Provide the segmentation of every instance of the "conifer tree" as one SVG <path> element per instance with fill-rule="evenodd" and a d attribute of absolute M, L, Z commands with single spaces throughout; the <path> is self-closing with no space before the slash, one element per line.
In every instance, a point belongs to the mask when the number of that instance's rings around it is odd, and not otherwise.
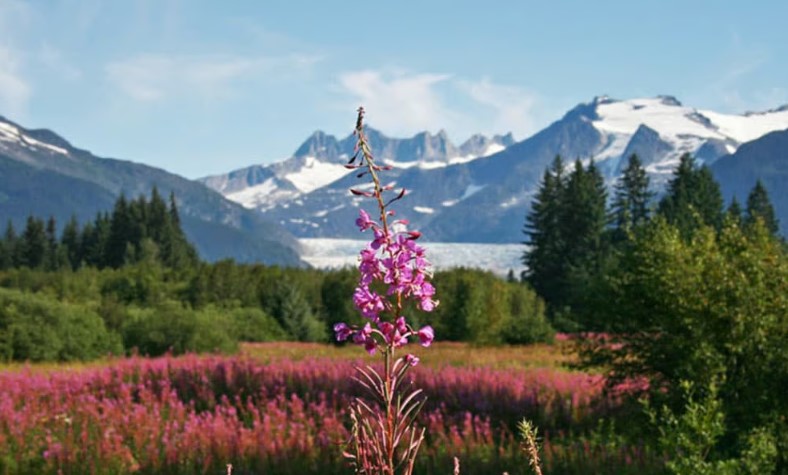
<path fill-rule="evenodd" d="M 731 201 L 726 211 L 726 216 L 728 220 L 729 220 L 738 226 L 741 226 L 743 223 L 743 211 L 739 202 L 735 195 Z"/>
<path fill-rule="evenodd" d="M 616 240 L 620 239 L 631 229 L 646 223 L 649 219 L 649 207 L 654 194 L 649 188 L 650 180 L 637 154 L 632 154 L 629 158 L 627 164 L 615 186 L 615 191 L 612 206 L 613 210 L 612 214 L 616 232 Z"/>
<path fill-rule="evenodd" d="M 589 266 L 598 259 L 602 246 L 602 236 L 607 224 L 606 202 L 607 194 L 603 178 L 593 161 L 584 169 L 580 160 L 576 160 L 574 169 L 568 178 L 565 196 L 562 205 L 562 218 L 560 222 L 565 243 L 564 258 L 569 260 L 573 266 Z"/>
<path fill-rule="evenodd" d="M 705 166 L 697 168 L 694 158 L 688 154 L 684 154 L 680 159 L 680 163 L 675 171 L 672 179 L 669 183 L 667 193 L 660 202 L 658 210 L 668 223 L 677 227 L 680 231 L 683 237 L 688 238 L 701 225 L 709 225 L 719 229 L 722 223 L 723 211 L 723 200 L 719 185 L 714 179 L 710 169 Z"/>
<path fill-rule="evenodd" d="M 19 250 L 20 251 L 19 239 L 17 235 L 12 221 L 9 219 L 6 226 L 2 243 L 3 243 L 3 254 L 0 258 L 0 268 L 7 269 L 19 266 L 20 260 Z"/>
<path fill-rule="evenodd" d="M 167 226 L 167 224 L 171 219 L 166 203 L 160 194 L 157 187 L 155 185 L 152 190 L 147 217 L 148 229 L 148 234 L 155 242 L 160 243 L 163 241 Z"/>
<path fill-rule="evenodd" d="M 45 229 L 43 221 L 32 216 L 29 216 L 21 240 L 21 260 L 20 265 L 32 268 L 40 268 L 44 263 L 48 246 Z"/>
<path fill-rule="evenodd" d="M 551 303 L 559 299 L 562 292 L 565 270 L 563 256 L 565 245 L 561 221 L 563 213 L 563 202 L 566 189 L 566 182 L 564 176 L 564 164 L 560 156 L 556 156 L 551 165 L 544 173 L 541 183 L 526 219 L 524 231 L 527 237 L 525 243 L 528 247 L 523 256 L 523 262 L 527 268 L 522 275 L 544 299 Z"/>
<path fill-rule="evenodd" d="M 765 228 L 775 237 L 779 232 L 779 222 L 776 216 L 767 191 L 760 179 L 758 179 L 755 185 L 749 194 L 747 200 L 747 204 L 745 222 L 747 226 L 752 226 L 758 218 L 763 220 Z"/>
<path fill-rule="evenodd" d="M 64 248 L 69 263 L 72 269 L 75 270 L 80 266 L 83 259 L 81 252 L 80 231 L 76 216 L 73 215 L 64 227 L 60 242 L 61 247 Z"/>
<path fill-rule="evenodd" d="M 127 252 L 127 246 L 132 230 L 132 219 L 128 203 L 124 195 L 125 194 L 121 194 L 115 204 L 110 221 L 109 235 L 105 250 L 105 265 L 109 267 L 118 268 L 124 265 Z"/>
<path fill-rule="evenodd" d="M 565 247 L 561 256 L 565 263 L 564 286 L 561 297 L 556 303 L 572 310 L 572 316 L 575 320 L 581 316 L 578 311 L 584 306 L 595 279 L 599 278 L 607 253 L 606 229 L 608 224 L 608 216 L 606 208 L 607 193 L 603 178 L 592 159 L 585 169 L 578 159 L 573 170 L 568 179 L 561 223 L 565 240 Z"/>
<path fill-rule="evenodd" d="M 45 231 L 46 237 L 46 248 L 44 258 L 44 265 L 47 270 L 56 270 L 58 266 L 57 247 L 58 249 L 57 228 L 57 224 L 54 217 L 51 215 L 47 222 Z"/>

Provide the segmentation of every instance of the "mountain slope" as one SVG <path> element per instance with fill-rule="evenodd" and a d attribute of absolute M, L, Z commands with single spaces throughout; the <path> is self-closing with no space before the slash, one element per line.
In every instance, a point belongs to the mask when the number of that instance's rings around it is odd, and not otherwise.
<path fill-rule="evenodd" d="M 205 259 L 234 258 L 243 261 L 259 261 L 271 264 L 297 265 L 301 263 L 296 251 L 298 243 L 286 230 L 267 221 L 258 214 L 247 210 L 200 184 L 156 168 L 127 161 L 99 158 L 86 151 L 74 147 L 65 140 L 48 130 L 28 130 L 0 116 L 0 220 L 12 219 L 18 224 L 29 214 L 44 216 L 53 215 L 63 224 L 73 213 L 83 222 L 94 217 L 96 212 L 110 210 L 116 197 L 121 193 L 131 196 L 149 193 L 155 184 L 163 194 L 175 193 L 183 220 L 185 231 Z"/>
<path fill-rule="evenodd" d="M 556 155 L 561 155 L 568 163 L 578 158 L 586 162 L 593 158 L 609 184 L 613 184 L 628 156 L 636 152 L 642 159 L 655 187 L 659 190 L 669 179 L 682 154 L 691 152 L 703 163 L 712 164 L 721 157 L 736 151 L 741 144 L 770 132 L 788 127 L 788 107 L 757 113 L 730 115 L 687 107 L 669 95 L 620 101 L 601 96 L 577 106 L 546 128 L 523 141 L 512 144 L 499 136 L 491 149 L 481 138 L 469 140 L 476 148 L 470 153 L 449 143 L 443 134 L 419 134 L 410 139 L 390 139 L 374 129 L 368 129 L 368 138 L 378 162 L 395 166 L 383 179 L 411 191 L 407 198 L 398 204 L 398 212 L 433 240 L 452 242 L 520 242 L 526 213 L 544 170 Z M 317 132 L 289 159 L 279 163 L 206 179 L 206 183 L 233 199 L 260 210 L 270 219 L 281 224 L 299 237 L 358 238 L 351 224 L 363 200 L 349 195 L 347 188 L 360 185 L 355 176 L 340 168 L 353 149 L 353 136 L 340 140 Z M 289 175 L 309 173 L 326 178 L 324 182 L 307 190 Z M 331 176 L 319 167 L 336 167 L 337 176 Z"/>
<path fill-rule="evenodd" d="M 756 140 L 744 144 L 733 154 L 721 158 L 710 167 L 720 184 L 727 202 L 735 195 L 741 204 L 746 205 L 746 198 L 758 179 L 762 181 L 768 192 L 775 210 L 776 215 L 780 222 L 780 229 L 783 236 L 788 236 L 788 129 L 770 133 Z"/>

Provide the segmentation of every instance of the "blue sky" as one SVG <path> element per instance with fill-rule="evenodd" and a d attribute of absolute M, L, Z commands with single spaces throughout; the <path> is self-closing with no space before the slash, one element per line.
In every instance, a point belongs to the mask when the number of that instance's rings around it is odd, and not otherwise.
<path fill-rule="evenodd" d="M 456 143 L 475 132 L 500 133 L 511 131 L 521 140 L 560 117 L 568 108 L 602 94 L 623 98 L 672 94 L 687 105 L 727 112 L 770 109 L 788 102 L 788 2 L 666 1 L 487 2 L 471 1 L 330 1 L 70 0 L 0 0 L 0 114 L 25 126 L 51 128 L 75 144 L 97 154 L 151 164 L 193 178 L 288 157 L 314 129 L 345 136 L 353 126 L 355 107 L 365 104 L 370 124 L 395 137 L 445 129 Z"/>

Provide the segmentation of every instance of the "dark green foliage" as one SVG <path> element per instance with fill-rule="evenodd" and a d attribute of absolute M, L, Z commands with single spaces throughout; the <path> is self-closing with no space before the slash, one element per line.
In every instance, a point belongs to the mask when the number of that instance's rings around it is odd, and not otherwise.
<path fill-rule="evenodd" d="M 557 156 L 549 169 L 545 171 L 538 191 L 528 215 L 524 231 L 527 236 L 525 244 L 529 247 L 522 258 L 526 268 L 524 277 L 542 297 L 552 304 L 560 301 L 565 286 L 566 268 L 565 262 L 561 257 L 566 247 L 562 224 L 564 198 L 566 191 L 566 180 L 564 176 L 564 165 L 560 156 Z"/>
<path fill-rule="evenodd" d="M 721 457 L 714 449 L 725 432 L 725 414 L 719 396 L 718 382 L 714 381 L 707 387 L 702 387 L 689 381 L 682 381 L 680 386 L 685 403 L 682 413 L 678 414 L 665 405 L 658 412 L 645 402 L 647 415 L 659 431 L 658 441 L 660 448 L 670 457 L 666 464 L 670 473 L 677 475 L 756 475 L 774 473 L 777 450 L 774 436 L 767 428 L 756 428 L 749 433 L 739 435 L 740 445 L 744 448 L 738 458 Z"/>
<path fill-rule="evenodd" d="M 613 378 L 644 377 L 650 380 L 654 399 L 663 400 L 674 411 L 681 407 L 681 394 L 675 390 L 681 380 L 691 381 L 708 388 L 714 375 L 721 374 L 719 397 L 726 416 L 726 431 L 719 446 L 735 453 L 737 436 L 765 426 L 776 427 L 775 431 L 786 433 L 788 406 L 784 391 L 788 384 L 788 305 L 788 258 L 780 243 L 759 222 L 746 233 L 730 222 L 718 234 L 710 225 L 697 228 L 688 242 L 680 230 L 660 218 L 642 230 L 622 256 L 618 267 L 612 270 L 598 290 L 601 302 L 594 310 L 610 324 L 611 340 L 593 342 L 584 350 L 585 362 L 612 369 Z"/>
<path fill-rule="evenodd" d="M 487 272 L 469 269 L 455 269 L 450 271 L 435 273 L 434 282 L 439 292 L 441 303 L 431 315 L 424 315 L 423 319 L 435 328 L 436 336 L 440 339 L 459 341 L 469 341 L 480 344 L 498 344 L 503 343 L 520 344 L 551 341 L 555 333 L 545 317 L 544 301 L 530 288 L 524 284 L 507 282 Z"/>
<path fill-rule="evenodd" d="M 327 325 L 329 332 L 332 332 L 334 324 L 341 322 L 359 325 L 363 323 L 363 318 L 355 308 L 351 297 L 358 282 L 358 270 L 349 268 L 326 273 L 321 286 L 320 293 L 322 304 L 322 316 Z"/>
<path fill-rule="evenodd" d="M 669 182 L 667 193 L 659 203 L 658 212 L 672 225 L 676 226 L 685 238 L 689 238 L 695 229 L 703 225 L 709 225 L 718 230 L 722 224 L 723 212 L 723 200 L 719 185 L 715 180 L 710 170 L 705 166 L 698 168 L 693 157 L 688 154 L 681 156 L 679 167 L 674 171 L 673 179 Z"/>
<path fill-rule="evenodd" d="M 197 251 L 187 240 L 180 226 L 180 219 L 172 196 L 169 210 L 155 187 L 149 203 L 144 196 L 130 202 L 122 194 L 116 202 L 112 214 L 98 214 L 92 223 L 88 223 L 80 230 L 76 218 L 72 216 L 64 228 L 61 237 L 57 238 L 57 223 L 51 216 L 45 226 L 41 220 L 32 216 L 28 218 L 22 237 L 18 239 L 10 221 L 4 239 L 0 246 L 0 269 L 22 266 L 52 270 L 69 267 L 75 270 L 85 265 L 101 268 L 107 267 L 118 268 L 124 265 L 153 259 L 162 262 L 168 267 L 181 269 L 194 266 L 198 261 Z"/>
<path fill-rule="evenodd" d="M 616 234 L 620 240 L 633 229 L 648 222 L 650 218 L 650 206 L 654 193 L 649 189 L 650 180 L 637 155 L 633 154 L 629 157 L 628 162 L 616 184 L 612 206 L 612 213 Z"/>
<path fill-rule="evenodd" d="M 743 212 L 740 204 L 737 198 L 734 196 L 731 201 L 726 211 L 726 219 L 738 226 L 741 226 L 743 223 Z"/>
<path fill-rule="evenodd" d="M 776 236 L 779 232 L 779 223 L 775 215 L 774 209 L 769 198 L 768 193 L 761 180 L 757 180 L 756 184 L 748 196 L 747 200 L 746 215 L 744 221 L 747 226 L 753 226 L 758 219 L 762 220 L 766 228 L 771 234 Z"/>
<path fill-rule="evenodd" d="M 585 169 L 579 160 L 575 162 L 573 171 L 565 178 L 563 172 L 563 162 L 557 156 L 550 169 L 545 172 L 540 189 L 528 215 L 525 230 L 528 248 L 522 259 L 527 268 L 524 274 L 525 279 L 550 305 L 554 324 L 560 320 L 558 316 L 568 309 L 582 307 L 585 297 L 584 291 L 603 267 L 607 252 L 606 228 L 608 220 L 606 206 L 607 195 L 603 177 L 592 160 Z M 561 325 L 559 329 L 568 330 L 568 325 Z"/>
<path fill-rule="evenodd" d="M 44 265 L 48 246 L 43 221 L 30 216 L 21 237 L 20 248 L 21 246 L 19 265 L 31 268 L 39 268 Z"/>
<path fill-rule="evenodd" d="M 0 289 L 0 359 L 7 361 L 62 361 L 95 359 L 110 354 L 122 354 L 122 349 L 118 335 L 108 332 L 102 320 L 97 314 L 85 307 L 61 302 L 40 295 L 14 290 Z"/>
<path fill-rule="evenodd" d="M 293 339 L 300 341 L 317 342 L 328 342 L 328 332 L 326 326 L 315 316 L 310 305 L 305 296 L 295 284 L 286 280 L 277 283 L 272 315 Z"/>

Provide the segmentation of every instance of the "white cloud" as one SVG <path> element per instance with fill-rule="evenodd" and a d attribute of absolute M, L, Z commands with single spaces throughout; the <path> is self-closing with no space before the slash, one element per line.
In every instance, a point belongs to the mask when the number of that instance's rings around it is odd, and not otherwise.
<path fill-rule="evenodd" d="M 107 77 L 111 83 L 133 99 L 141 101 L 156 101 L 178 96 L 197 97 L 210 100 L 224 99 L 232 96 L 238 91 L 234 82 L 243 78 L 260 77 L 265 73 L 266 78 L 285 78 L 293 74 L 306 71 L 320 58 L 303 55 L 293 55 L 278 57 L 185 56 L 171 56 L 155 54 L 149 54 L 110 63 L 105 68 Z"/>
<path fill-rule="evenodd" d="M 28 82 L 23 78 L 19 69 L 19 62 L 11 49 L 4 47 L 0 44 L 0 109 L 0 113 L 18 117 L 24 114 L 28 102 L 32 94 L 32 88 Z"/>
<path fill-rule="evenodd" d="M 370 111 L 375 111 L 373 123 L 375 127 L 392 134 L 406 134 L 424 130 L 435 130 L 445 126 L 447 122 L 453 120 L 454 114 L 443 102 L 436 87 L 450 79 L 450 75 L 440 74 L 410 74 L 397 73 L 387 78 L 379 71 L 365 70 L 345 73 L 339 76 L 340 85 L 358 101 L 358 105 L 362 105 Z"/>
<path fill-rule="evenodd" d="M 487 108 L 492 120 L 483 130 L 499 132 L 508 131 L 514 132 L 517 136 L 522 137 L 533 132 L 535 127 L 534 109 L 538 101 L 534 94 L 516 86 L 496 84 L 486 77 L 478 81 L 471 81 L 463 80 L 458 83 L 459 87 L 467 93 L 474 101 Z"/>
<path fill-rule="evenodd" d="M 475 81 L 444 74 L 389 72 L 365 70 L 341 74 L 338 79 L 342 90 L 371 112 L 369 123 L 387 133 L 400 135 L 429 130 L 447 129 L 456 138 L 462 139 L 474 133 L 500 133 L 512 131 L 521 136 L 534 131 L 534 107 L 537 102 L 535 95 L 517 86 L 498 84 L 487 78 Z"/>

